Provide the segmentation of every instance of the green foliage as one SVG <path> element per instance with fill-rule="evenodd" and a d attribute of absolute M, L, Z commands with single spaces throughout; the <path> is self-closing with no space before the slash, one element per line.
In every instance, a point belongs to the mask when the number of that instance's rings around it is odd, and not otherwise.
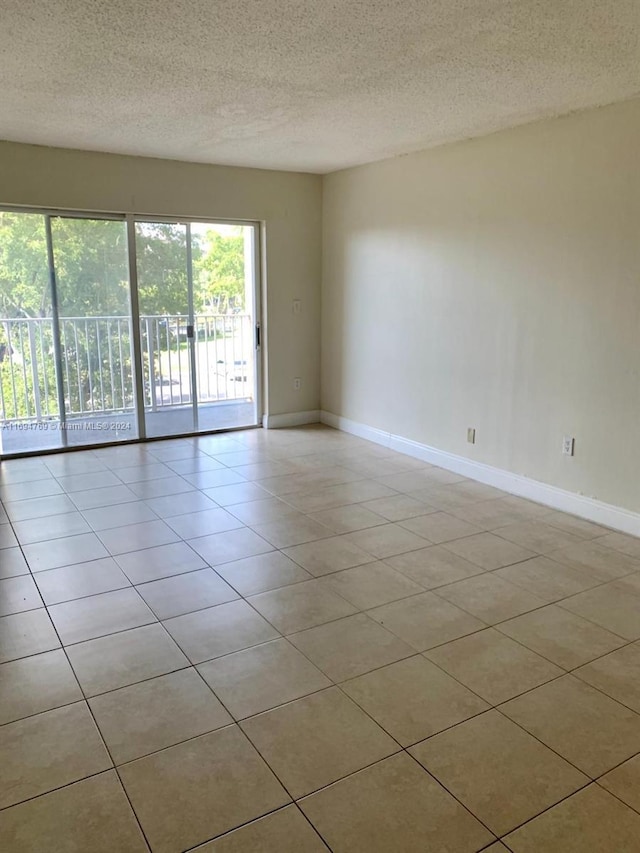
<path fill-rule="evenodd" d="M 186 227 L 178 224 L 154 223 L 136 223 L 136 242 L 139 307 L 141 315 L 185 314 L 187 310 L 187 260 Z M 193 261 L 197 263 L 200 256 L 199 247 L 192 246 Z"/>
<path fill-rule="evenodd" d="M 32 214 L 19 214 L 0 212 L 0 317 L 33 317 L 46 316 L 50 309 L 49 282 L 44 223 L 43 216 Z"/>
<path fill-rule="evenodd" d="M 61 218 L 53 218 L 52 223 L 52 234 L 59 313 L 60 317 L 125 316 L 129 315 L 128 260 L 126 228 L 122 221 Z"/>
<path fill-rule="evenodd" d="M 200 291 L 199 295 L 202 308 L 224 313 L 229 308 L 244 309 L 244 238 L 242 233 L 226 236 L 211 230 L 206 233 L 206 248 L 203 252 L 199 264 L 195 265 L 199 275 Z"/>
<path fill-rule="evenodd" d="M 0 394 L 6 418 L 33 416 L 35 408 L 34 372 L 37 378 L 42 410 L 57 414 L 57 406 L 52 348 L 51 324 L 32 325 L 31 335 L 27 318 L 50 317 L 50 291 L 44 223 L 44 218 L 40 215 L 0 212 L 0 318 L 26 318 L 11 324 L 0 322 Z"/>
<path fill-rule="evenodd" d="M 127 237 L 123 221 L 53 217 L 51 222 L 60 316 L 128 316 L 129 308 Z M 0 316 L 5 317 L 50 317 L 51 303 L 44 219 L 42 215 L 0 212 Z M 185 314 L 187 309 L 187 259 L 185 226 L 171 223 L 137 223 L 136 242 L 140 313 L 148 315 Z M 244 238 L 239 226 L 236 233 L 222 234 L 214 229 L 192 235 L 195 311 L 224 311 L 229 308 L 242 309 L 244 305 Z"/>
<path fill-rule="evenodd" d="M 58 415 L 58 405 L 55 378 L 55 365 L 53 355 L 52 323 L 44 320 L 21 319 L 0 324 L 0 392 L 3 410 L 7 419 L 13 419 L 23 417 L 34 417 L 38 408 L 35 400 L 39 400 L 40 415 L 54 417 Z"/>
<path fill-rule="evenodd" d="M 68 217 L 52 217 L 51 224 L 62 351 L 64 400 L 69 411 L 80 412 L 130 408 L 134 405 L 129 327 L 126 318 L 130 315 L 127 234 L 123 220 L 84 219 Z M 27 318 L 51 318 L 51 297 L 44 216 L 32 213 L 0 213 L 0 388 L 5 418 L 32 417 L 38 393 L 42 411 L 57 414 L 52 324 L 46 322 L 28 325 Z M 140 315 L 186 315 L 188 286 L 186 226 L 178 223 L 136 223 L 137 268 Z M 241 228 L 209 229 L 193 226 L 192 253 L 195 313 L 223 313 L 244 308 L 244 239 Z M 69 323 L 64 318 L 84 318 L 82 323 Z M 26 322 L 2 323 L 2 318 Z M 159 342 L 155 349 L 166 348 L 166 342 Z M 34 388 L 34 374 L 39 388 Z"/>

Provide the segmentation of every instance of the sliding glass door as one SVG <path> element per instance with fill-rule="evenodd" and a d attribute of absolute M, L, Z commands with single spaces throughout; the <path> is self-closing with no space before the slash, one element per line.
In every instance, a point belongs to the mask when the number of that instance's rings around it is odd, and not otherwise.
<path fill-rule="evenodd" d="M 121 216 L 56 214 L 0 210 L 0 451 L 3 455 L 250 426 L 259 423 L 259 315 L 257 271 L 257 225 L 183 220 L 154 220 Z"/>
<path fill-rule="evenodd" d="M 156 437 L 255 425 L 258 421 L 258 365 L 259 331 L 257 325 L 257 292 L 255 274 L 256 226 L 212 222 L 135 220 L 135 232 L 144 396 L 144 423 L 147 437 Z"/>
<path fill-rule="evenodd" d="M 55 340 L 47 246 L 46 220 L 42 215 L 0 211 L 0 450 L 5 454 L 56 448 L 61 446 L 60 411 L 54 344 Z"/>
<path fill-rule="evenodd" d="M 86 218 L 0 211 L 0 433 L 2 454 L 23 453 L 133 439 L 138 436 L 133 382 L 126 230 L 124 219 Z"/>
<path fill-rule="evenodd" d="M 62 440 L 68 447 L 135 439 L 138 435 L 135 401 L 126 223 L 120 220 L 63 217 L 57 216 L 47 219 L 51 239 L 54 280 L 54 307 L 58 336 L 58 371 L 62 391 L 61 408 Z"/>

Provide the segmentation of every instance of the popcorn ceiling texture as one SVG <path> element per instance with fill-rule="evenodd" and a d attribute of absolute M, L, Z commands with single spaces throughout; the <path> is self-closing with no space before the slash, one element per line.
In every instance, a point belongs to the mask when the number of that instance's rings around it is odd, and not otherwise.
<path fill-rule="evenodd" d="M 0 138 L 31 143 L 205 162 L 323 173 L 492 131 L 530 121 L 640 95 L 640 3 L 636 0 L 324 0 L 38 0 L 3 0 L 0 12 Z"/>

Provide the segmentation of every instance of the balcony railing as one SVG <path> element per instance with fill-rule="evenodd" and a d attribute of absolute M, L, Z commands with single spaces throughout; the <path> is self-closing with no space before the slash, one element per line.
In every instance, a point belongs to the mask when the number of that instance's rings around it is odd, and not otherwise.
<path fill-rule="evenodd" d="M 67 417 L 133 412 L 135 407 L 132 349 L 132 328 L 130 318 L 121 316 L 65 317 L 59 319 L 59 360 L 57 365 L 52 318 L 0 318 L 0 421 L 7 423 L 30 421 L 57 420 L 60 416 L 60 387 Z M 248 314 L 199 314 L 194 319 L 194 344 L 197 394 L 199 402 L 210 403 L 221 401 L 251 399 L 254 393 L 253 322 Z M 140 333 L 144 405 L 147 410 L 188 405 L 193 399 L 191 360 L 187 335 L 188 315 L 156 315 L 140 317 Z"/>

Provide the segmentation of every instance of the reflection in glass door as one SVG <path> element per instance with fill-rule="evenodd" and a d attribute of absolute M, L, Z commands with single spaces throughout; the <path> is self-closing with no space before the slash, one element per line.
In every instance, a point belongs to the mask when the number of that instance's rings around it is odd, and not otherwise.
<path fill-rule="evenodd" d="M 135 222 L 136 263 L 146 436 L 155 437 L 255 425 L 258 420 L 258 361 L 256 264 L 256 226 L 209 222 L 149 221 L 140 219 Z"/>

